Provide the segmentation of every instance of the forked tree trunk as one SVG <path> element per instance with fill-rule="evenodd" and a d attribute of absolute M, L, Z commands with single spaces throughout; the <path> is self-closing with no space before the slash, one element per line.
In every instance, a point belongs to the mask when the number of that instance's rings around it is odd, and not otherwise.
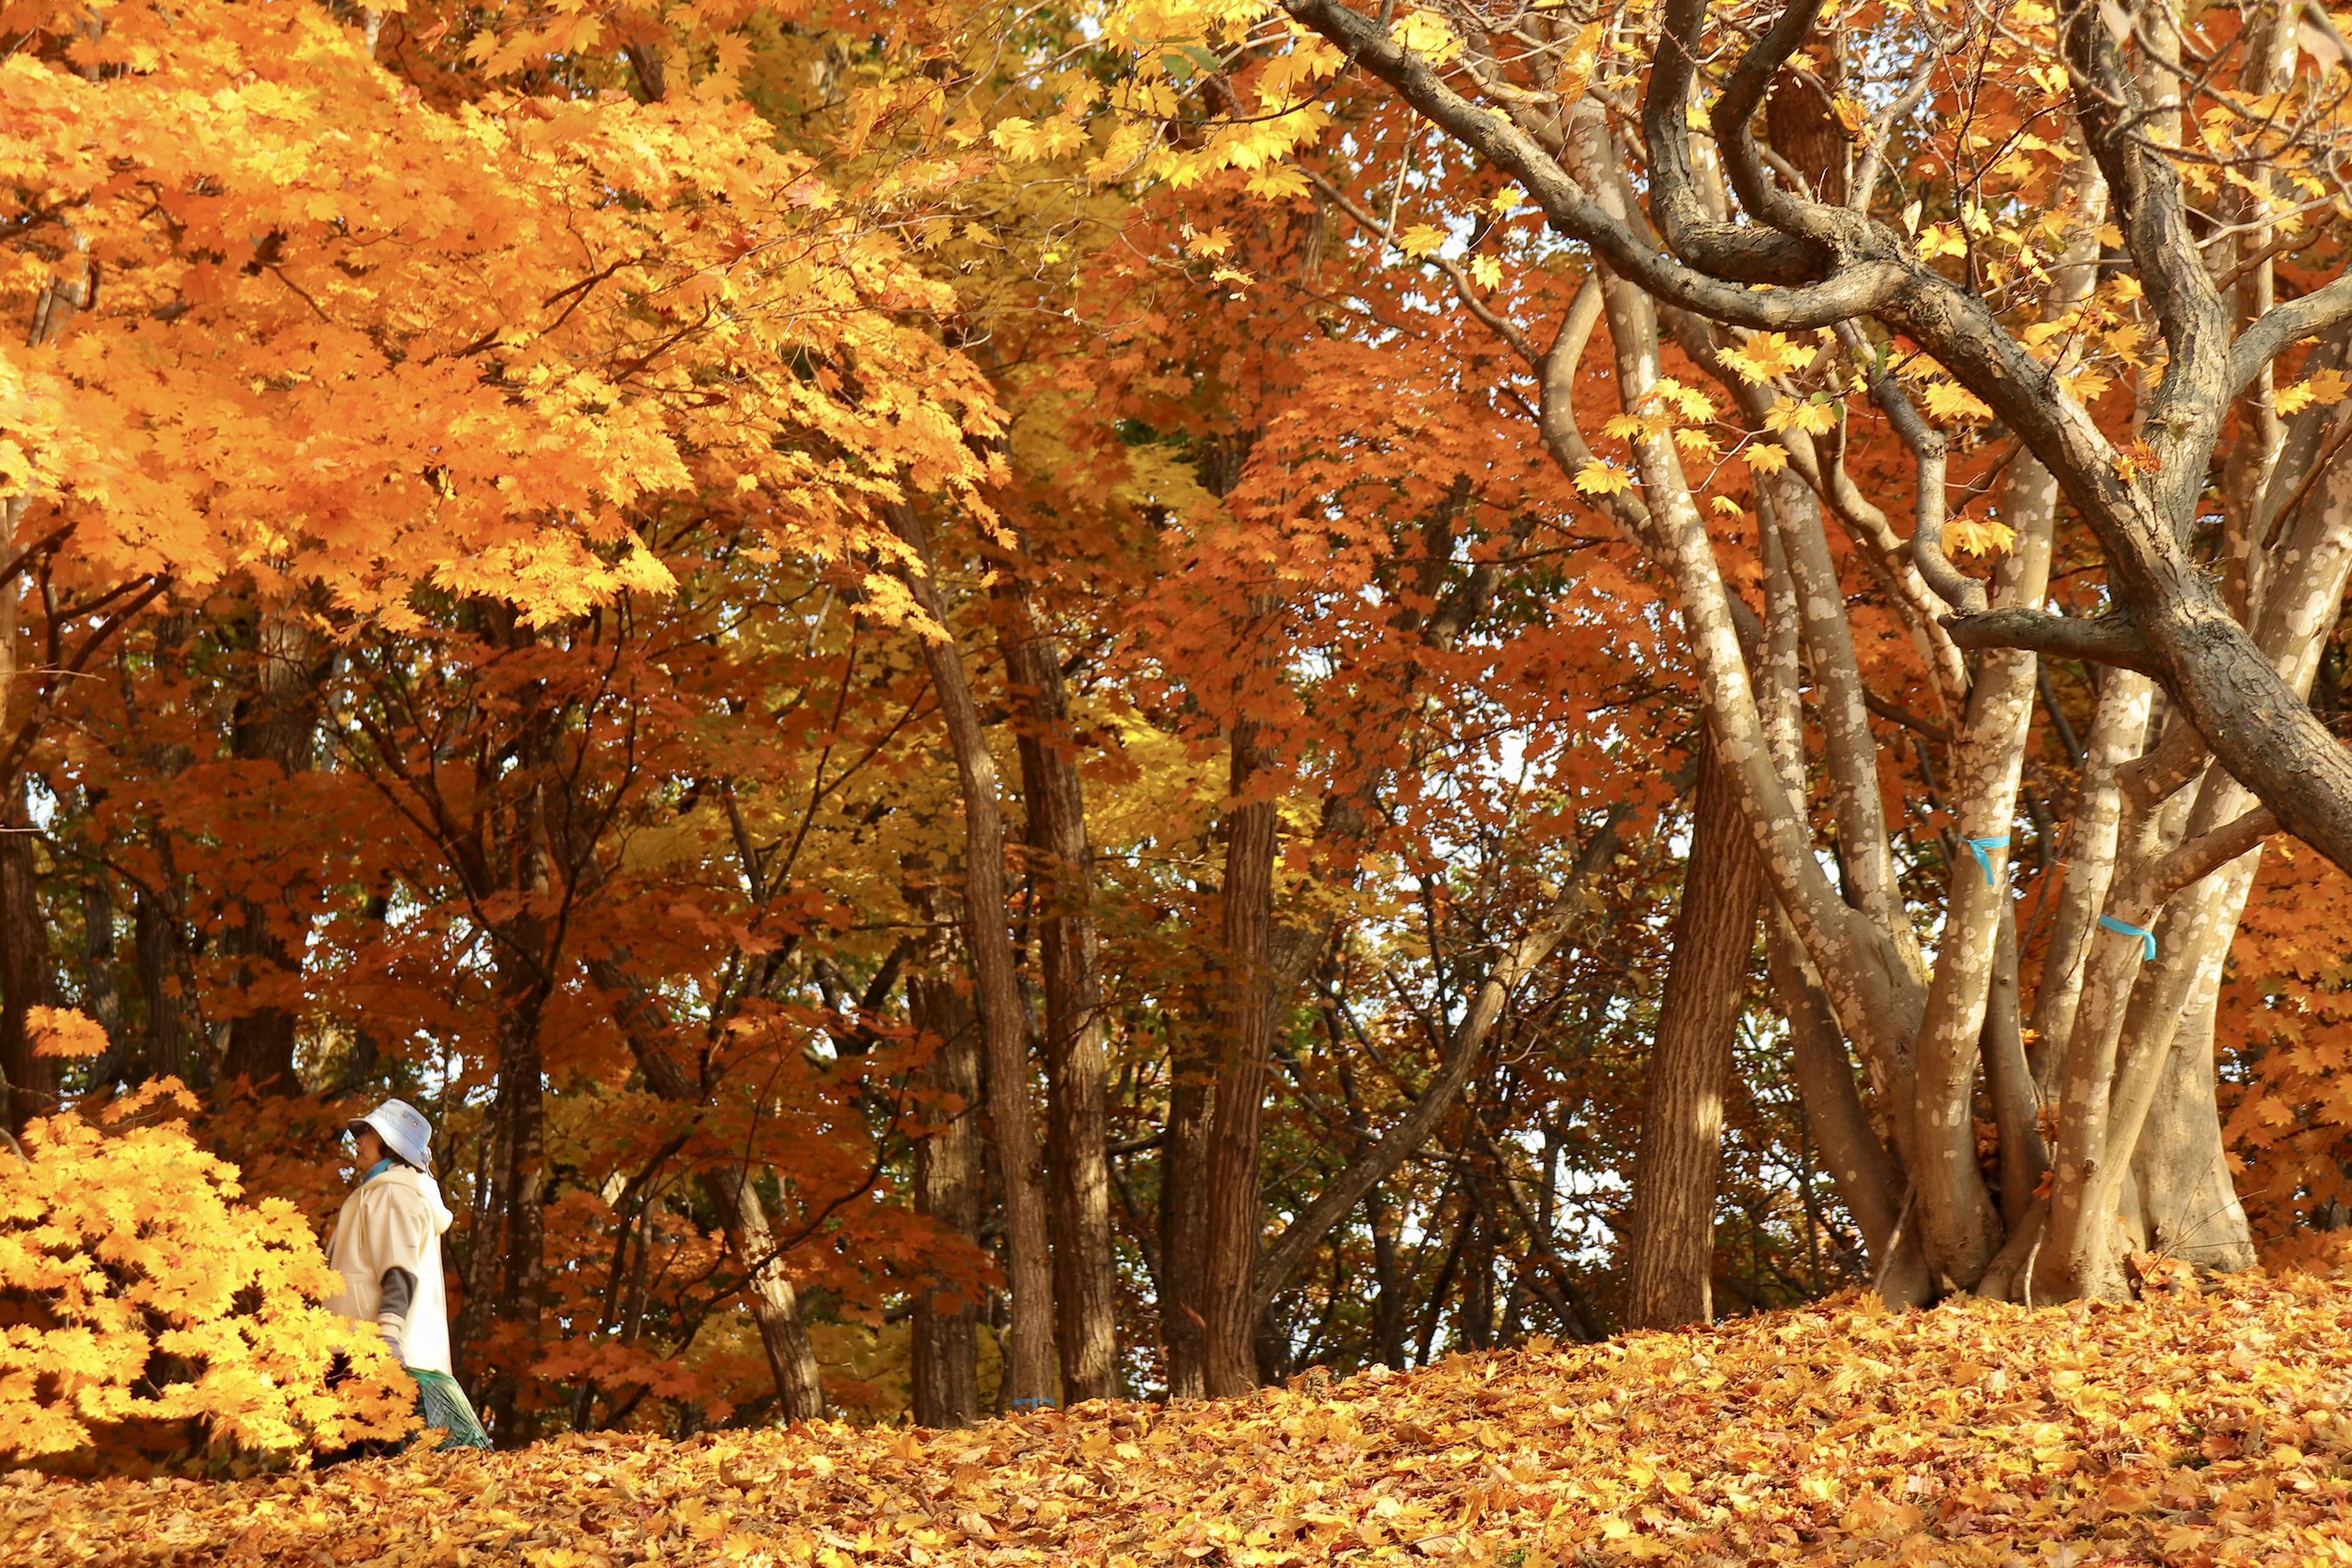
<path fill-rule="evenodd" d="M 814 1420 L 825 1413 L 820 1368 L 806 1331 L 800 1301 L 750 1167 L 730 1158 L 699 1178 L 730 1249 L 745 1268 L 753 1313 L 770 1366 L 781 1412 L 790 1420 Z M 590 978 L 606 995 L 650 1091 L 672 1104 L 702 1105 L 709 1097 L 670 1053 L 671 1021 L 661 1002 L 629 973 L 625 949 L 589 963 Z"/>
<path fill-rule="evenodd" d="M 1044 983 L 1048 1169 L 1051 1184 L 1057 1334 L 1064 1398 L 1068 1403 L 1112 1397 L 1118 1393 L 1115 1276 L 1110 1218 L 1106 1066 L 1098 941 L 1092 908 L 1093 868 L 1073 732 L 1055 644 L 1038 620 L 1025 584 L 1010 576 L 996 593 L 1001 639 L 1021 725 L 1018 746 L 1027 830 L 1044 906 L 1037 920 Z"/>
<path fill-rule="evenodd" d="M 924 639 L 923 652 L 958 773 L 965 822 L 965 937 L 972 960 L 988 1079 L 989 1121 L 1003 1175 L 1012 1321 L 1006 1340 L 1004 1394 L 1009 1407 L 1018 1410 L 1053 1402 L 1053 1273 L 1047 1216 L 1030 1089 L 1026 1025 L 1016 979 L 1009 927 L 998 773 L 935 578 L 927 530 L 910 508 L 891 508 L 892 525 L 924 566 L 904 573 L 907 586 L 942 635 Z"/>
<path fill-rule="evenodd" d="M 1645 1088 L 1640 1139 L 1633 1179 L 1626 1320 L 1632 1329 L 1661 1329 L 1712 1321 L 1713 1231 L 1720 1169 L 1724 1097 L 1744 1003 L 1766 883 L 1733 784 L 1717 759 L 1712 737 L 1702 728 L 1689 850 Z"/>

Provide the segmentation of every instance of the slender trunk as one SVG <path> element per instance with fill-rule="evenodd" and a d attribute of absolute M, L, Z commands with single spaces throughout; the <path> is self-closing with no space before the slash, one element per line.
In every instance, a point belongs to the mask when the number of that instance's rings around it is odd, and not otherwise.
<path fill-rule="evenodd" d="M 496 1436 L 501 1447 L 517 1447 L 530 1440 L 530 1419 L 520 1405 L 520 1384 L 535 1356 L 541 1324 L 545 1244 L 545 1104 L 539 1026 L 544 1002 L 533 973 L 516 978 L 502 965 L 499 1006 L 497 1089 L 493 1110 L 500 1127 L 494 1223 L 499 1226 L 503 1245 L 497 1250 L 497 1296 L 488 1314 L 509 1329 L 508 1358 L 484 1407 L 495 1415 Z M 517 920 L 509 926 L 537 926 L 536 921 Z"/>
<path fill-rule="evenodd" d="M 1266 1069 L 1274 1023 L 1267 993 L 1272 917 L 1272 879 L 1277 826 L 1275 800 L 1255 797 L 1270 761 L 1256 721 L 1243 719 L 1234 726 L 1230 778 L 1232 797 L 1222 900 L 1223 998 L 1213 1102 L 1213 1133 L 1209 1142 L 1203 1275 L 1204 1377 L 1211 1398 L 1247 1393 L 1258 1384 L 1252 1342 L 1257 1313 L 1252 1289 L 1261 1240 L 1262 1214 L 1259 1151 Z"/>
<path fill-rule="evenodd" d="M 1067 1403 L 1111 1397 L 1118 1394 L 1115 1277 L 1110 1218 L 1105 1042 L 1097 933 L 1092 910 L 1092 862 L 1074 737 L 1055 646 L 1039 623 L 1024 584 L 1010 577 L 995 596 L 1001 611 L 1000 637 L 1021 724 L 1018 748 L 1030 847 L 1044 898 L 1038 926 L 1043 963 L 1048 1104 L 1047 1152 L 1054 1224 L 1054 1270 L 1063 1394 Z"/>
<path fill-rule="evenodd" d="M 57 1064 L 53 1059 L 35 1056 L 26 1021 L 27 1009 L 56 1004 L 47 920 L 38 900 L 37 837 L 31 825 L 24 780 L 19 776 L 0 801 L 0 1070 L 6 1081 L 6 1121 L 11 1131 L 20 1131 L 29 1119 L 56 1111 Z"/>
<path fill-rule="evenodd" d="M 1170 1396 L 1182 1401 L 1206 1396 L 1204 1289 L 1207 1208 L 1207 1171 L 1213 1115 L 1213 1058 L 1193 1021 L 1203 1016 L 1202 1007 L 1183 1008 L 1171 1048 L 1171 1086 L 1160 1161 L 1160 1225 L 1162 1262 L 1159 1300 Z"/>
<path fill-rule="evenodd" d="M 117 965 L 114 899 L 111 879 L 102 868 L 82 882 L 81 893 L 84 931 L 81 969 L 85 1012 L 99 1024 L 109 1040 L 109 1082 L 131 1077 L 134 1068 L 126 1057 L 131 1045 L 123 1022 L 122 1001 Z"/>
<path fill-rule="evenodd" d="M 1702 732 L 1689 855 L 1647 1080 L 1641 1134 L 1633 1183 L 1627 1320 L 1632 1328 L 1667 1328 L 1710 1321 L 1714 1220 L 1721 1156 L 1723 1102 L 1765 889 L 1762 870 L 1730 776 L 1718 761 L 1711 734 Z"/>
<path fill-rule="evenodd" d="M 972 958 L 989 1082 L 989 1119 L 1003 1174 L 1012 1318 L 1006 1346 L 1004 1393 L 1010 1408 L 1030 1408 L 1054 1401 L 1052 1268 L 1045 1203 L 1030 1090 L 1027 1038 L 1010 937 L 997 772 L 934 576 L 927 532 L 910 508 L 893 508 L 892 525 L 925 564 L 925 574 L 908 572 L 906 584 L 942 636 L 924 640 L 924 653 L 958 772 L 965 819 L 965 936 Z"/>
<path fill-rule="evenodd" d="M 916 1211 L 977 1247 L 985 1184 L 979 1121 L 982 1089 L 977 1024 L 955 978 L 961 967 L 951 935 L 950 902 L 935 886 L 917 889 L 916 901 L 930 929 L 908 986 L 912 1024 L 940 1044 L 917 1076 L 927 1091 L 957 1102 L 936 1109 L 946 1121 L 916 1146 Z M 968 1286 L 946 1290 L 919 1280 L 912 1313 L 912 1395 L 914 1421 L 924 1427 L 959 1427 L 980 1418 L 975 1333 L 979 1313 L 978 1291 Z"/>
<path fill-rule="evenodd" d="M 246 997 L 246 1012 L 230 1022 L 222 1075 L 227 1080 L 247 1079 L 263 1094 L 284 1096 L 302 1092 L 294 1064 L 298 1012 L 287 1000 L 299 990 L 308 916 L 299 910 L 299 871 L 289 861 L 275 899 L 239 899 L 239 921 L 229 935 L 230 948 L 240 957 L 236 984 Z M 254 690 L 236 706 L 233 749 L 240 759 L 275 764 L 286 779 L 310 769 L 316 733 L 319 679 L 308 628 L 286 610 L 263 613 L 256 631 Z"/>
<path fill-rule="evenodd" d="M 1776 911 L 1770 923 L 1769 951 L 1772 980 L 1790 1026 L 1792 1059 L 1810 1132 L 1844 1205 L 1861 1230 L 1879 1294 L 1888 1306 L 1922 1307 L 1933 1299 L 1934 1289 L 1915 1226 L 1905 1226 L 1904 1174 L 1895 1158 L 1871 1125 L 1855 1083 L 1853 1063 L 1826 997 L 1786 916 Z"/>
<path fill-rule="evenodd" d="M 730 1250 L 746 1269 L 753 1314 L 771 1368 L 781 1411 L 788 1420 L 804 1420 L 821 1417 L 824 1409 L 821 1376 L 798 1300 L 749 1164 L 737 1156 L 721 1162 L 699 1179 Z M 649 1090 L 673 1104 L 699 1105 L 708 1100 L 702 1089 L 669 1052 L 670 1020 L 661 1002 L 628 973 L 626 949 L 589 963 L 590 978 L 608 997 Z M 640 1240 L 638 1297 L 642 1297 L 645 1243 Z M 632 1307 L 624 1318 L 633 1324 L 638 1309 Z M 625 1342 L 635 1337 L 633 1327 L 624 1333 Z"/>
<path fill-rule="evenodd" d="M 709 1173 L 703 1183 L 731 1244 L 749 1269 L 752 1308 L 786 1420 L 819 1419 L 825 1412 L 819 1365 L 803 1323 L 796 1291 L 784 1269 L 761 1195 L 749 1166 L 725 1163 Z"/>

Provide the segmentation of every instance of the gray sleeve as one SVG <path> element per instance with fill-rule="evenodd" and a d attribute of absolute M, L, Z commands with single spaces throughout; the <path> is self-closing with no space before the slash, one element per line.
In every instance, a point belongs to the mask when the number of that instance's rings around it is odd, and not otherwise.
<path fill-rule="evenodd" d="M 415 1276 L 404 1268 L 394 1268 L 386 1270 L 382 1279 L 382 1300 L 380 1310 L 405 1320 L 415 1297 L 416 1282 Z"/>

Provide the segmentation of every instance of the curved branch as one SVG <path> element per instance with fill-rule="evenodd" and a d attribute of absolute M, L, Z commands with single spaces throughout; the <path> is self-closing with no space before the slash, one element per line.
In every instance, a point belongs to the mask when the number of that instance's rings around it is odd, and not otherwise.
<path fill-rule="evenodd" d="M 1629 809 L 1622 805 L 1612 809 L 1579 856 L 1575 869 L 1551 903 L 1489 971 L 1450 1038 L 1441 1065 L 1402 1120 L 1370 1147 L 1358 1155 L 1261 1256 L 1253 1279 L 1254 1315 L 1273 1299 L 1305 1258 L 1376 1185 L 1392 1173 L 1424 1142 L 1464 1088 L 1513 988 L 1548 958 L 1585 909 L 1587 884 L 1614 856 L 1617 830 Z"/>
<path fill-rule="evenodd" d="M 1832 279 L 1806 286 L 1757 289 L 1702 274 L 1643 241 L 1629 224 L 1614 218 L 1533 140 L 1507 119 L 1467 100 L 1445 82 L 1426 58 L 1392 42 L 1375 19 L 1334 0 L 1281 0 L 1286 14 L 1339 46 L 1367 71 L 1393 87 L 1410 106 L 1491 164 L 1513 176 L 1541 206 L 1554 230 L 1586 244 L 1612 269 L 1656 298 L 1720 321 L 1767 330 L 1807 330 L 1876 310 L 1914 280 L 1911 270 L 1888 246 L 1883 252 L 1856 256 Z"/>
<path fill-rule="evenodd" d="M 2159 668 L 2138 627 L 2126 617 L 2115 616 L 2092 618 L 2071 617 L 2021 608 L 2006 608 L 1948 616 L 1942 621 L 1956 645 L 1966 649 L 2022 649 L 2057 658 L 2083 659 L 2156 675 Z"/>
<path fill-rule="evenodd" d="M 1669 0 L 1641 118 L 1649 159 L 1651 212 L 1675 252 L 1717 276 L 1743 282 L 1787 284 L 1813 281 L 1828 270 L 1820 249 L 1773 230 L 1717 221 L 1696 195 L 1687 118 L 1698 34 L 1706 12 L 1706 0 Z"/>
<path fill-rule="evenodd" d="M 2231 346 L 2225 399 L 2233 399 L 2245 389 L 2270 362 L 2305 337 L 2322 332 L 2352 319 L 2352 274 L 2347 274 L 2314 291 L 2272 309 L 2250 325 Z"/>

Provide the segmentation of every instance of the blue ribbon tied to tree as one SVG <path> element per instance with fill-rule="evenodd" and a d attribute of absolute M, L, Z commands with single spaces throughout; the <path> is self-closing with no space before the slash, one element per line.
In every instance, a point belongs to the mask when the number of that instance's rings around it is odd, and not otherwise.
<path fill-rule="evenodd" d="M 2139 937 L 2143 941 L 2145 960 L 2151 962 L 2156 959 L 2158 951 L 2157 939 L 2152 930 L 2131 924 L 2110 915 L 2103 914 L 2099 917 L 2099 923 L 2106 929 L 2123 934 Z"/>
<path fill-rule="evenodd" d="M 1995 837 L 1969 837 L 1963 840 L 1973 854 L 1984 876 L 1988 887 L 1995 886 L 1996 879 L 1989 851 L 1992 848 L 2007 847 L 2011 842 L 2010 835 L 2001 835 Z"/>

